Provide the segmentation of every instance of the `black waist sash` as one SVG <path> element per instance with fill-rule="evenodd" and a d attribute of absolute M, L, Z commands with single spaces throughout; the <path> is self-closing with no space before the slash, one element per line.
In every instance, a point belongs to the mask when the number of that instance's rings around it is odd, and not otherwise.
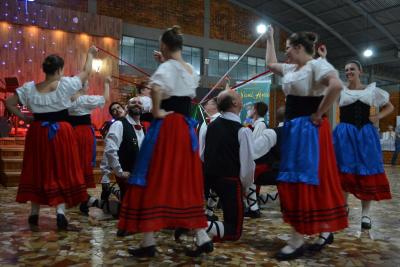
<path fill-rule="evenodd" d="M 358 128 L 362 128 L 365 124 L 371 123 L 369 119 L 370 113 L 370 106 L 358 100 L 357 101 L 349 105 L 344 106 L 340 107 L 340 122 L 352 124 Z"/>
<path fill-rule="evenodd" d="M 46 121 L 53 122 L 68 121 L 68 110 L 66 109 L 63 110 L 55 112 L 41 113 L 33 113 L 34 120 L 37 121 Z"/>
<path fill-rule="evenodd" d="M 323 98 L 323 96 L 301 96 L 287 95 L 286 99 L 286 103 L 285 116 L 286 120 L 290 120 L 299 117 L 304 116 L 308 116 L 316 112 Z"/>
<path fill-rule="evenodd" d="M 191 98 L 186 96 L 183 97 L 173 96 L 167 99 L 166 99 L 161 102 L 161 108 L 167 111 L 173 111 L 179 113 L 183 115 L 188 116 L 190 115 L 191 105 Z"/>
<path fill-rule="evenodd" d="M 91 119 L 91 115 L 89 114 L 85 114 L 87 115 L 73 116 L 69 116 L 69 121 L 72 126 L 83 125 L 92 125 Z"/>

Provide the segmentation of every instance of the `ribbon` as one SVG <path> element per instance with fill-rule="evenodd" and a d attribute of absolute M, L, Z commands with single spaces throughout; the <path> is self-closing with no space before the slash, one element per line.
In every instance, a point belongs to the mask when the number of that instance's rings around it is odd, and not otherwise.
<path fill-rule="evenodd" d="M 191 144 L 193 152 L 194 152 L 198 151 L 199 147 L 198 139 L 195 130 L 198 123 L 197 121 L 189 117 L 186 117 L 185 115 L 185 120 L 189 127 L 189 131 L 191 142 Z"/>
<path fill-rule="evenodd" d="M 94 140 L 94 141 L 92 149 L 92 166 L 95 167 L 96 165 L 96 156 L 97 142 L 94 128 L 93 127 L 92 125 L 90 128 L 92 132 Z"/>
<path fill-rule="evenodd" d="M 51 140 L 54 138 L 57 133 L 57 132 L 60 128 L 59 123 L 57 122 L 53 122 L 45 121 L 41 123 L 42 128 L 43 127 L 48 127 L 49 131 L 48 132 L 48 139 Z"/>
<path fill-rule="evenodd" d="M 163 121 L 162 119 L 154 119 L 152 122 L 147 134 L 146 134 L 139 152 L 137 156 L 136 162 L 129 178 L 128 183 L 132 185 L 146 186 L 147 182 L 146 178 L 153 153 L 155 144 Z"/>
<path fill-rule="evenodd" d="M 158 138 L 159 133 L 164 119 L 154 119 L 151 124 L 150 128 L 146 134 L 143 142 L 139 152 L 137 158 L 135 165 L 127 182 L 132 185 L 142 186 L 143 187 L 147 185 L 147 177 L 148 171 L 154 150 L 155 144 Z M 197 121 L 189 117 L 185 116 L 185 120 L 189 127 L 189 132 L 191 141 L 191 145 L 193 152 L 198 153 L 199 145 L 195 129 L 198 123 Z"/>

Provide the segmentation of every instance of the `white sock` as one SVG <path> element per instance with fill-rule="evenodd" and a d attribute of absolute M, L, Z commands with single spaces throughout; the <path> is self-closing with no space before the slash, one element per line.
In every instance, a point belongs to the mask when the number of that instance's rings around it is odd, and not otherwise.
<path fill-rule="evenodd" d="M 208 234 L 212 239 L 214 236 L 218 236 L 219 238 L 223 238 L 224 236 L 224 226 L 222 222 L 218 221 L 208 221 L 207 235 Z M 219 234 L 218 232 L 219 229 Z"/>
<path fill-rule="evenodd" d="M 205 243 L 209 242 L 211 240 L 209 236 L 208 236 L 206 231 L 204 230 L 206 229 L 195 229 L 196 241 L 196 245 L 199 246 L 203 245 Z"/>
<path fill-rule="evenodd" d="M 257 203 L 256 186 L 255 184 L 251 184 L 246 190 L 246 195 L 247 203 L 250 209 L 250 210 L 254 211 L 259 210 L 258 201 Z"/>
<path fill-rule="evenodd" d="M 277 200 L 278 198 L 278 191 L 271 193 L 260 193 L 258 199 L 260 202 L 260 203 L 265 205 L 266 204 L 269 202 L 272 202 Z"/>
<path fill-rule="evenodd" d="M 288 241 L 286 246 L 281 249 L 281 252 L 285 254 L 288 254 L 293 253 L 293 252 L 304 244 L 304 236 L 294 230 L 292 230 L 292 234 L 290 239 Z"/>
<path fill-rule="evenodd" d="M 362 220 L 360 221 L 367 223 L 371 223 L 370 216 L 369 218 L 369 213 L 371 205 L 372 202 L 370 201 L 365 201 L 363 200 L 361 201 L 362 205 Z"/>
<path fill-rule="evenodd" d="M 214 191 L 210 190 L 209 198 L 207 200 L 206 214 L 209 216 L 212 216 L 214 214 L 214 210 L 218 203 L 219 199 L 217 195 Z"/>
<path fill-rule="evenodd" d="M 31 217 L 33 215 L 39 215 L 40 207 L 40 205 L 36 203 L 31 202 L 31 215 L 30 213 Z"/>
<path fill-rule="evenodd" d="M 154 237 L 154 232 L 147 232 L 143 234 L 143 239 L 141 243 L 141 247 L 147 247 L 151 246 L 156 245 L 156 241 Z"/>
<path fill-rule="evenodd" d="M 96 197 L 90 196 L 87 202 L 87 206 L 90 207 L 92 207 L 94 202 L 98 199 L 94 198 Z"/>
<path fill-rule="evenodd" d="M 321 232 L 319 236 L 315 242 L 317 244 L 322 245 L 329 236 L 332 233 L 328 232 Z M 322 236 L 323 238 L 320 237 Z"/>
<path fill-rule="evenodd" d="M 58 214 L 62 214 L 65 215 L 65 203 L 64 203 L 57 205 L 56 209 L 56 213 Z"/>

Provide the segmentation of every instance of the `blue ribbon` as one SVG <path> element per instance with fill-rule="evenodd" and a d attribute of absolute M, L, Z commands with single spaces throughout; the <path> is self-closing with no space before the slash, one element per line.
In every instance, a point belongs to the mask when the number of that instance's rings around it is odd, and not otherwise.
<path fill-rule="evenodd" d="M 146 179 L 154 148 L 160 129 L 162 125 L 163 121 L 162 119 L 154 119 L 151 124 L 150 128 L 146 134 L 139 152 L 137 156 L 135 165 L 131 174 L 127 182 L 132 185 L 145 186 L 147 183 Z"/>
<path fill-rule="evenodd" d="M 93 135 L 94 140 L 93 144 L 92 153 L 92 166 L 95 167 L 96 165 L 96 156 L 97 142 L 94 128 L 92 127 L 94 126 L 91 126 L 91 130 Z"/>
<path fill-rule="evenodd" d="M 56 122 L 45 121 L 41 123 L 41 126 L 46 127 L 48 127 L 48 139 L 51 140 L 54 138 L 57 133 L 57 132 L 60 128 L 59 124 L 60 123 Z"/>
<path fill-rule="evenodd" d="M 199 148 L 198 137 L 197 137 L 195 129 L 196 129 L 198 122 L 195 120 L 189 117 L 186 117 L 185 115 L 185 120 L 187 123 L 189 127 L 189 132 L 191 140 L 191 144 L 193 152 L 199 151 L 198 150 Z"/>
<path fill-rule="evenodd" d="M 163 119 L 154 119 L 152 122 L 150 127 L 146 134 L 143 142 L 137 157 L 136 162 L 131 175 L 128 180 L 128 183 L 132 185 L 142 186 L 146 186 L 147 182 L 147 176 L 154 149 L 163 121 Z M 199 145 L 195 129 L 198 123 L 198 122 L 191 118 L 185 116 L 185 120 L 189 127 L 189 132 L 191 141 L 191 145 L 193 152 L 197 152 L 199 148 Z"/>

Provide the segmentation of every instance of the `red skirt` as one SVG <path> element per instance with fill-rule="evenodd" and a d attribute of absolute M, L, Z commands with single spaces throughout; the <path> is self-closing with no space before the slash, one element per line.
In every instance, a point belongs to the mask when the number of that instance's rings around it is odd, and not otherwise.
<path fill-rule="evenodd" d="M 385 173 L 378 174 L 365 176 L 357 175 L 356 174 L 340 173 L 342 187 L 344 191 L 353 194 L 357 199 L 368 201 L 373 200 L 377 201 L 391 199 L 391 195 L 389 182 Z"/>
<path fill-rule="evenodd" d="M 83 173 L 87 188 L 95 188 L 96 186 L 94 179 L 92 161 L 94 151 L 94 140 L 95 136 L 92 129 L 91 125 L 76 125 L 74 129 L 75 136 L 77 140 L 78 150 L 80 159 L 80 163 Z"/>
<path fill-rule="evenodd" d="M 156 231 L 166 228 L 176 228 L 180 227 L 189 229 L 202 228 L 206 227 L 207 223 L 204 208 L 204 185 L 203 180 L 202 167 L 198 151 L 193 151 L 189 134 L 189 128 L 182 114 L 174 113 L 167 116 L 164 120 L 160 130 L 158 138 L 155 144 L 154 149 L 147 176 L 147 185 L 143 187 L 130 184 L 124 197 L 120 211 L 118 228 L 135 233 L 142 232 Z"/>
<path fill-rule="evenodd" d="M 298 233 L 309 235 L 317 234 L 323 232 L 333 232 L 341 230 L 348 227 L 348 222 L 345 201 L 341 187 L 339 174 L 337 168 L 330 127 L 328 120 L 324 118 L 319 128 L 319 185 L 310 185 L 302 183 L 288 183 L 284 182 L 278 183 L 278 189 L 283 216 L 284 221 L 292 226 Z"/>
<path fill-rule="evenodd" d="M 18 202 L 23 203 L 30 201 L 38 204 L 54 206 L 63 203 L 69 206 L 74 206 L 82 202 L 87 200 L 88 196 L 85 183 L 79 161 L 78 147 L 76 141 L 71 125 L 66 122 L 59 122 L 59 128 L 54 138 L 49 141 L 48 134 L 49 128 L 41 126 L 41 122 L 36 121 L 31 124 L 26 137 L 23 164 L 16 200 Z"/>

